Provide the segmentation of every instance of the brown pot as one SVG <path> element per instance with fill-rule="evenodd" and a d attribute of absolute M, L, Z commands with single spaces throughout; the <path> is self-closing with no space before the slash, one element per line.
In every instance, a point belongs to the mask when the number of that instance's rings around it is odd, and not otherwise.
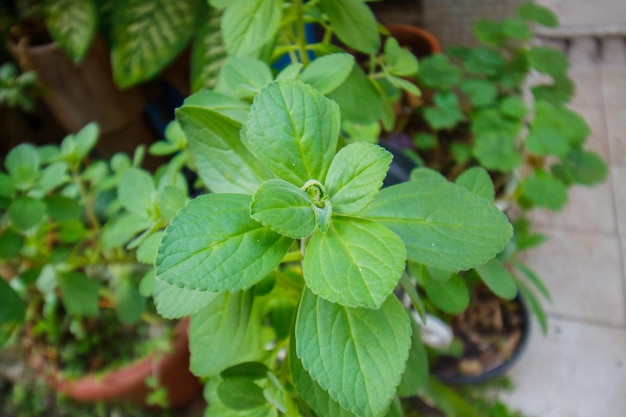
<path fill-rule="evenodd" d="M 113 79 L 108 49 L 100 37 L 95 38 L 88 53 L 82 62 L 75 64 L 55 42 L 41 45 L 29 45 L 28 38 L 24 37 L 9 47 L 24 71 L 34 70 L 44 90 L 44 98 L 49 109 L 67 132 L 75 133 L 87 124 L 94 121 L 98 123 L 103 140 L 99 141 L 97 149 L 103 156 L 109 156 L 115 152 L 133 150 L 140 144 L 151 144 L 156 138 L 156 133 L 144 115 L 145 99 L 140 88 L 118 89 Z"/>
<path fill-rule="evenodd" d="M 441 48 L 439 42 L 436 37 L 426 30 L 411 25 L 403 24 L 388 24 L 386 27 L 392 36 L 397 39 L 400 45 L 408 47 L 417 58 L 423 58 L 427 56 L 441 52 Z"/>
<path fill-rule="evenodd" d="M 86 402 L 109 401 L 122 402 L 131 401 L 140 405 L 146 405 L 146 398 L 150 391 L 145 382 L 147 378 L 154 376 L 158 377 L 159 385 L 168 391 L 168 405 L 174 407 L 184 405 L 194 398 L 202 389 L 198 379 L 189 370 L 188 329 L 189 320 L 185 318 L 176 327 L 172 344 L 172 351 L 156 356 L 152 354 L 122 368 L 102 375 L 88 375 L 77 380 L 64 380 L 60 375 L 53 378 L 49 383 L 58 391 L 77 401 Z"/>

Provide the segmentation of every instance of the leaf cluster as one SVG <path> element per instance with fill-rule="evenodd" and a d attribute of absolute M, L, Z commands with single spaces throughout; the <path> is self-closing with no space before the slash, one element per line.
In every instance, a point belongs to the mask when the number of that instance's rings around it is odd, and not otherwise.
<path fill-rule="evenodd" d="M 484 20 L 476 22 L 473 32 L 481 45 L 474 47 L 454 47 L 445 54 L 436 55 L 423 59 L 418 77 L 419 84 L 427 93 L 425 106 L 416 110 L 422 121 L 420 137 L 416 137 L 416 149 L 422 162 L 439 170 L 453 178 L 469 166 L 482 166 L 497 177 L 517 176 L 523 166 L 530 166 L 530 172 L 518 180 L 518 186 L 509 190 L 507 198 L 516 202 L 525 209 L 537 207 L 559 210 L 567 203 L 567 189 L 574 184 L 593 185 L 603 181 L 607 173 L 606 165 L 596 153 L 588 150 L 584 146 L 590 131 L 586 121 L 574 111 L 566 107 L 574 91 L 573 83 L 567 74 L 569 63 L 561 51 L 550 47 L 530 45 L 533 24 L 553 27 L 559 23 L 553 13 L 544 7 L 526 2 L 519 7 L 517 16 L 502 21 Z M 542 73 L 545 81 L 530 87 L 531 101 L 525 99 L 526 82 L 531 72 Z M 426 146 L 418 140 L 425 134 L 436 138 L 436 145 L 431 139 Z"/>
<path fill-rule="evenodd" d="M 166 167 L 154 177 L 138 168 L 144 151 L 139 147 L 132 161 L 126 154 L 116 154 L 109 161 L 92 160 L 90 156 L 98 138 L 99 130 L 96 124 L 89 124 L 77 133 L 69 135 L 58 145 L 34 146 L 25 142 L 12 149 L 3 161 L 4 171 L 0 173 L 0 258 L 4 268 L 0 286 L 2 343 L 6 342 L 14 330 L 19 330 L 25 319 L 37 320 L 38 315 L 33 312 L 39 302 L 51 305 L 60 301 L 67 316 L 78 319 L 100 316 L 100 305 L 112 306 L 120 323 L 135 324 L 146 311 L 147 301 L 151 289 L 141 288 L 140 281 L 153 262 L 161 231 L 187 199 L 187 187 L 180 174 Z"/>
<path fill-rule="evenodd" d="M 443 270 L 454 271 L 482 265 L 502 250 L 512 233 L 506 217 L 489 201 L 463 185 L 453 184 L 429 171 L 411 181 L 380 190 L 392 156 L 376 144 L 357 142 L 343 146 L 339 143 L 341 120 L 340 105 L 321 94 L 333 88 L 317 74 L 322 65 L 347 75 L 352 60 L 344 54 L 333 54 L 316 60 L 302 70 L 298 65 L 286 68 L 274 79 L 264 63 L 242 58 L 230 59 L 214 91 L 201 92 L 188 98 L 176 114 L 201 179 L 212 193 L 197 196 L 178 212 L 166 230 L 158 250 L 154 294 L 157 311 L 165 317 L 191 316 L 190 336 L 191 370 L 209 379 L 207 396 L 212 400 L 208 411 L 250 415 L 305 414 L 311 410 L 320 415 L 386 416 L 398 392 L 411 395 L 424 383 L 425 353 L 413 320 L 393 293 L 403 275 L 407 260 Z"/>

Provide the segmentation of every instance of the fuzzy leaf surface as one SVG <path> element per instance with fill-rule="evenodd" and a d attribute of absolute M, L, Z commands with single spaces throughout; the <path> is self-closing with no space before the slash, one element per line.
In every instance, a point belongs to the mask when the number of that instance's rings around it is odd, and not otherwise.
<path fill-rule="evenodd" d="M 316 225 L 316 218 L 312 206 L 313 202 L 306 192 L 292 184 L 282 180 L 276 179 L 264 182 L 254 194 L 250 210 L 251 217 L 278 233 L 293 238 L 304 238 L 312 233 Z"/>
<path fill-rule="evenodd" d="M 335 152 L 337 144 L 340 124 L 340 117 L 338 105 L 325 97 L 308 85 L 296 80 L 282 80 L 268 85 L 255 98 L 242 134 L 242 139 L 251 152 L 278 176 L 282 179 L 300 187 L 308 180 L 313 179 L 323 182 Z"/>
<path fill-rule="evenodd" d="M 396 286 L 404 268 L 406 253 L 403 243 L 398 236 L 382 225 L 371 221 L 353 218 L 334 217 L 327 232 L 317 231 L 310 241 L 304 261 L 304 276 L 308 287 L 316 294 L 329 301 L 352 307 L 379 308 Z"/>
<path fill-rule="evenodd" d="M 409 259 L 430 266 L 446 270 L 465 270 L 485 263 L 501 251 L 512 235 L 512 228 L 507 219 L 495 206 L 483 198 L 443 179 L 432 177 L 407 182 L 382 189 L 373 203 L 368 206 L 361 216 L 377 221 L 386 226 L 398 235 L 404 241 Z"/>
<path fill-rule="evenodd" d="M 240 193 L 252 195 L 262 182 L 273 176 L 244 145 L 241 141 L 239 134 L 241 126 L 234 120 L 213 110 L 191 104 L 186 104 L 177 110 L 176 116 L 187 136 L 190 148 L 197 164 L 199 176 L 210 190 L 217 193 Z"/>
<path fill-rule="evenodd" d="M 156 264 L 158 277 L 170 284 L 187 289 L 218 292 L 225 291 L 237 291 L 247 289 L 265 277 L 281 260 L 293 241 L 276 233 L 250 218 L 249 209 L 252 197 L 238 194 L 207 194 L 194 199 L 178 213 L 167 229 L 158 252 Z"/>
<path fill-rule="evenodd" d="M 307 290 L 302 297 L 295 325 L 296 353 L 301 360 L 304 368 L 315 381 L 343 408 L 358 416 L 371 417 L 382 415 L 392 402 L 404 371 L 411 344 L 411 328 L 409 320 L 402 306 L 395 296 L 390 296 L 379 309 L 350 308 L 326 301 Z"/>
<path fill-rule="evenodd" d="M 269 67 L 265 62 L 255 59 L 244 57 L 232 57 L 226 61 L 220 73 L 219 79 L 216 87 L 216 91 L 246 99 L 251 99 L 267 84 L 273 80 L 273 76 Z"/>
<path fill-rule="evenodd" d="M 190 368 L 193 373 L 199 376 L 213 376 L 236 363 L 239 349 L 244 339 L 250 317 L 253 299 L 252 292 L 235 292 L 233 293 L 222 293 L 215 297 L 205 308 L 191 316 L 189 332 L 190 360 Z"/>
<path fill-rule="evenodd" d="M 326 178 L 326 186 L 332 202 L 334 212 L 346 215 L 356 214 L 364 209 L 375 197 L 381 187 L 392 159 L 392 155 L 382 147 L 372 144 L 361 142 L 357 142 L 342 148 L 336 155 L 332 162 Z"/>
<path fill-rule="evenodd" d="M 205 291 L 191 290 L 174 286 L 158 278 L 157 277 L 152 295 L 154 299 L 157 311 L 162 317 L 169 319 L 174 319 L 195 314 L 207 306 L 215 299 L 221 296 L 221 293 Z"/>
<path fill-rule="evenodd" d="M 344 417 L 355 417 L 355 415 L 345 409 L 335 400 L 330 396 L 328 392 L 321 387 L 317 381 L 312 378 L 304 368 L 300 359 L 296 354 L 295 336 L 290 337 L 289 360 L 289 365 L 292 379 L 298 393 L 317 415 L 323 416 Z"/>
<path fill-rule="evenodd" d="M 321 93 L 326 95 L 333 91 L 343 83 L 349 76 L 355 63 L 355 59 L 352 55 L 345 53 L 335 53 L 318 58 L 312 61 L 303 71 L 299 78 L 302 81 L 309 84 Z"/>

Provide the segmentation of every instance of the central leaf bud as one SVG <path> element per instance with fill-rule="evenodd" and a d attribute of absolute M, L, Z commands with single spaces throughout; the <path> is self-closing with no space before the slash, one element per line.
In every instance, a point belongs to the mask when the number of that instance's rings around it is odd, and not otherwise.
<path fill-rule="evenodd" d="M 306 182 L 301 188 L 304 192 L 305 191 L 312 200 L 313 204 L 320 208 L 324 207 L 329 198 L 329 197 L 323 185 L 319 181 L 311 179 Z"/>

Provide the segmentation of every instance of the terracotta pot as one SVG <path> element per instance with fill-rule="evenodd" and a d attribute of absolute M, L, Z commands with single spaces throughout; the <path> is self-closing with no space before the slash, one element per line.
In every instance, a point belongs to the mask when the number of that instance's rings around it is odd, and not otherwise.
<path fill-rule="evenodd" d="M 441 52 L 441 48 L 439 42 L 436 37 L 426 30 L 411 25 L 403 24 L 388 24 L 386 27 L 392 36 L 397 39 L 400 45 L 408 47 L 411 51 L 418 59 Z"/>
<path fill-rule="evenodd" d="M 101 375 L 88 375 L 77 380 L 65 380 L 60 376 L 54 377 L 50 382 L 53 388 L 75 400 L 83 402 L 111 401 L 120 402 L 131 401 L 140 405 L 145 405 L 147 396 L 150 391 L 145 382 L 147 378 L 154 376 L 158 378 L 160 386 L 167 388 L 169 405 L 173 407 L 184 405 L 194 398 L 200 392 L 201 388 L 198 378 L 189 371 L 188 330 L 188 319 L 182 321 L 176 326 L 171 353 L 161 354 L 157 357 L 150 355 L 120 369 Z"/>

